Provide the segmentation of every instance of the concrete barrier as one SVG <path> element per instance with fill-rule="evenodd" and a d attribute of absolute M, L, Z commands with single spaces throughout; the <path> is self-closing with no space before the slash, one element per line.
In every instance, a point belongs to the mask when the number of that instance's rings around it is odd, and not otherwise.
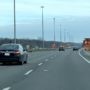
<path fill-rule="evenodd" d="M 86 59 L 90 60 L 90 51 L 86 51 L 83 47 L 80 52 Z"/>
<path fill-rule="evenodd" d="M 45 49 L 41 48 L 37 48 L 39 49 L 32 49 L 32 52 L 41 51 L 55 51 L 59 49 L 55 48 L 43 48 Z M 30 50 L 29 52 L 31 52 Z"/>

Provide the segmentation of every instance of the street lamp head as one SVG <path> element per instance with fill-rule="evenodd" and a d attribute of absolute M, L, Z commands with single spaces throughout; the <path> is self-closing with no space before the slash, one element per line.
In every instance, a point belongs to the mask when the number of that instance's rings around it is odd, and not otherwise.
<path fill-rule="evenodd" d="M 56 17 L 52 18 L 55 19 L 55 18 Z"/>
<path fill-rule="evenodd" d="M 44 8 L 44 6 L 41 6 L 41 8 Z"/>

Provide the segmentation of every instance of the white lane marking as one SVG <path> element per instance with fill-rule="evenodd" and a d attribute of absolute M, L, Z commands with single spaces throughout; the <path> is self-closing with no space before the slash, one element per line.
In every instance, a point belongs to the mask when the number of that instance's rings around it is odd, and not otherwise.
<path fill-rule="evenodd" d="M 38 66 L 40 66 L 44 63 L 39 63 Z"/>
<path fill-rule="evenodd" d="M 33 70 L 30 70 L 23 75 L 30 75 L 28 74 L 32 73 Z"/>
<path fill-rule="evenodd" d="M 87 63 L 90 63 L 90 61 L 83 56 L 80 52 L 82 51 L 80 49 L 79 51 L 79 56 L 83 58 Z"/>
<path fill-rule="evenodd" d="M 48 61 L 48 59 L 44 60 L 47 61 Z"/>
<path fill-rule="evenodd" d="M 12 87 L 7 87 L 3 89 L 1 90 L 10 90 L 11 88 Z"/>
<path fill-rule="evenodd" d="M 45 69 L 46 70 L 42 70 L 45 72 L 49 71 Z"/>

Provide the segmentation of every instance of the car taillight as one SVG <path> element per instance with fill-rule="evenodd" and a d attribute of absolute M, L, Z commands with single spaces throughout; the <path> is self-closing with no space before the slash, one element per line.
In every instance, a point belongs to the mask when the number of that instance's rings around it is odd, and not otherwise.
<path fill-rule="evenodd" d="M 14 54 L 16 55 L 20 55 L 20 51 L 15 51 Z"/>

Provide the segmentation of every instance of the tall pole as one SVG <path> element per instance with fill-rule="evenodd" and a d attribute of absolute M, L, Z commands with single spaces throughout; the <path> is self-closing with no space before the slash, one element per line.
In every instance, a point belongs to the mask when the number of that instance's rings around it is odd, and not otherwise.
<path fill-rule="evenodd" d="M 55 44 L 55 39 L 56 41 L 55 32 L 55 18 L 53 18 L 54 30 L 54 46 Z"/>
<path fill-rule="evenodd" d="M 70 42 L 70 33 L 68 31 L 67 34 L 68 42 Z"/>
<path fill-rule="evenodd" d="M 16 4 L 15 0 L 14 1 L 14 43 L 16 43 Z"/>
<path fill-rule="evenodd" d="M 60 25 L 60 42 L 62 42 L 62 34 L 61 27 L 61 23 Z"/>
<path fill-rule="evenodd" d="M 66 32 L 64 28 L 64 42 L 66 42 Z"/>
<path fill-rule="evenodd" d="M 43 41 L 42 46 L 44 49 L 44 23 L 43 16 L 43 12 L 44 6 L 41 6 L 42 10 L 42 41 Z"/>

